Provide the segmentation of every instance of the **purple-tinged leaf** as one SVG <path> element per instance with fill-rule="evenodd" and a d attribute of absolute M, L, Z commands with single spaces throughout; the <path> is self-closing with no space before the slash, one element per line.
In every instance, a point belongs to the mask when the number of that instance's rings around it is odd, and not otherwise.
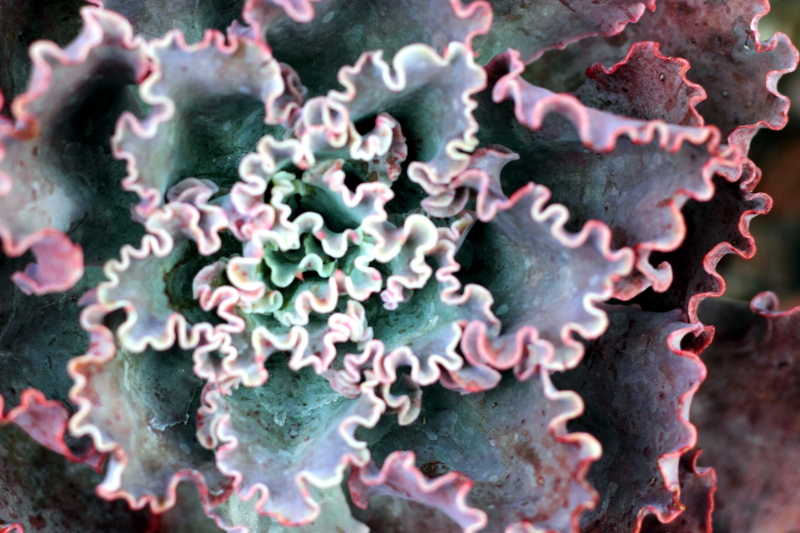
<path fill-rule="evenodd" d="M 570 90 L 581 84 L 584 70 L 593 63 L 611 64 L 622 59 L 632 44 L 641 41 L 659 42 L 663 54 L 688 60 L 691 67 L 687 74 L 688 78 L 704 87 L 708 98 L 697 106 L 706 124 L 718 126 L 730 144 L 746 150 L 756 132 L 761 128 L 780 129 L 786 124 L 789 101 L 777 91 L 777 84 L 782 75 L 795 69 L 799 55 L 785 34 L 779 33 L 767 42 L 761 41 L 757 28 L 758 21 L 769 9 L 768 0 L 671 0 L 658 4 L 654 13 L 643 16 L 639 23 L 628 25 L 621 34 L 612 39 L 597 37 L 575 43 L 562 52 L 553 52 L 544 56 L 533 69 L 537 72 L 530 77 L 534 83 L 542 82 L 555 90 Z"/>
<path fill-rule="evenodd" d="M 707 300 L 700 309 L 700 320 L 715 327 L 715 339 L 701 357 L 708 368 L 708 378 L 696 395 L 691 414 L 699 432 L 699 447 L 704 450 L 701 463 L 715 467 L 718 483 L 715 498 L 714 526 L 717 531 L 790 531 L 800 520 L 800 501 L 795 489 L 800 479 L 800 470 L 794 458 L 800 449 L 800 427 L 796 400 L 800 385 L 797 372 L 799 339 L 798 310 L 778 311 L 777 297 L 770 293 L 762 293 L 753 299 L 748 310 L 746 303 L 721 300 Z"/>
<path fill-rule="evenodd" d="M 201 380 L 192 373 L 192 351 L 202 339 L 195 331 L 191 336 L 178 332 L 176 345 L 157 352 L 149 347 L 141 353 L 133 353 L 115 344 L 113 332 L 106 324 L 113 326 L 114 318 L 103 304 L 92 304 L 83 311 L 82 326 L 92 335 L 88 353 L 72 360 L 69 365 L 69 371 L 75 382 L 69 398 L 80 408 L 70 421 L 70 430 L 74 435 L 90 435 L 98 451 L 111 454 L 104 481 L 97 489 L 100 496 L 107 499 L 124 498 L 132 508 L 141 508 L 148 504 L 154 512 L 162 512 L 174 505 L 176 488 L 180 481 L 192 478 L 207 485 L 209 491 L 217 497 L 224 496 L 231 482 L 217 470 L 212 453 L 204 449 L 196 439 L 195 414 L 200 405 Z"/>
<path fill-rule="evenodd" d="M 718 176 L 714 178 L 715 196 L 707 202 L 688 201 L 682 211 L 688 231 L 685 240 L 676 251 L 665 254 L 653 254 L 654 261 L 663 260 L 677 266 L 672 284 L 664 294 L 645 293 L 637 300 L 645 309 L 661 311 L 678 308 L 684 310 L 692 322 L 697 321 L 697 308 L 705 298 L 721 296 L 725 291 L 725 282 L 716 270 L 718 263 L 725 255 L 735 254 L 746 259 L 752 258 L 756 251 L 755 242 L 749 230 L 749 224 L 753 217 L 765 214 L 771 208 L 772 200 L 766 194 L 753 192 L 760 178 L 760 170 L 749 160 L 745 160 L 742 177 L 733 184 Z"/>
<path fill-rule="evenodd" d="M 609 311 L 610 330 L 601 338 L 588 345 L 586 354 L 578 367 L 565 373 L 554 375 L 554 381 L 560 388 L 578 391 L 586 403 L 586 412 L 570 425 L 570 429 L 588 432 L 600 441 L 605 455 L 590 468 L 588 479 L 600 494 L 600 501 L 595 509 L 581 516 L 582 531 L 604 533 L 637 531 L 645 514 L 655 514 L 660 521 L 669 521 L 681 512 L 679 462 L 680 455 L 695 445 L 697 432 L 687 419 L 693 395 L 705 376 L 705 369 L 694 354 L 681 348 L 681 341 L 689 334 L 699 335 L 703 329 L 701 324 L 688 325 L 680 311 L 659 314 L 642 312 L 635 305 Z"/>
<path fill-rule="evenodd" d="M 360 396 L 350 399 L 333 390 L 326 379 L 307 369 L 296 373 L 274 358 L 267 361 L 270 376 L 265 384 L 254 388 L 238 387 L 238 383 L 227 383 L 224 388 L 214 385 L 207 386 L 203 393 L 202 424 L 197 431 L 206 446 L 216 448 L 217 464 L 224 473 L 233 477 L 236 492 L 241 499 L 249 500 L 258 495 L 252 505 L 260 514 L 272 517 L 285 526 L 309 524 L 320 515 L 320 506 L 311 493 L 312 487 L 322 490 L 334 488 L 343 481 L 345 469 L 350 465 L 363 466 L 370 456 L 365 444 L 354 435 L 358 427 L 374 427 L 386 407 L 374 394 L 375 380 L 361 384 Z"/>
<path fill-rule="evenodd" d="M 608 69 L 597 63 L 586 70 L 587 81 L 573 93 L 585 106 L 641 120 L 662 120 L 669 123 L 686 126 L 704 126 L 704 120 L 695 107 L 707 98 L 703 88 L 687 79 L 686 74 L 691 67 L 687 60 L 661 55 L 658 42 L 642 42 L 633 44 L 624 59 Z"/>
<path fill-rule="evenodd" d="M 131 512 L 123 502 L 107 502 L 95 497 L 94 488 L 101 476 L 81 461 L 87 459 L 99 470 L 101 457 L 91 448 L 84 457 L 76 457 L 64 441 L 66 426 L 66 410 L 60 402 L 46 400 L 38 391 L 28 390 L 24 395 L 23 404 L 11 411 L 5 419 L 0 415 L 0 491 L 4 495 L 0 500 L 0 531 L 7 533 L 34 533 L 40 531 L 55 531 L 67 533 L 80 533 L 91 531 L 100 533 L 124 531 L 134 533 L 151 533 L 151 517 L 145 512 Z M 3 399 L 0 395 L 0 412 Z"/>
<path fill-rule="evenodd" d="M 81 12 L 84 26 L 78 37 L 62 50 L 54 42 L 40 41 L 31 46 L 33 68 L 27 91 L 15 98 L 11 105 L 14 123 L 3 117 L 0 123 L 0 235 L 5 255 L 16 258 L 31 248 L 39 261 L 13 277 L 26 293 L 41 294 L 66 290 L 75 284 L 83 273 L 83 250 L 65 234 L 69 230 L 74 240 L 86 243 L 90 249 L 87 255 L 93 260 L 109 242 L 117 244 L 126 238 L 118 232 L 127 228 L 126 224 L 113 224 L 127 208 L 121 195 L 108 180 L 117 171 L 103 146 L 103 133 L 121 110 L 134 105 L 126 87 L 141 80 L 147 67 L 141 43 L 126 20 L 119 15 L 85 7 Z M 87 237 L 97 231 L 97 226 L 115 226 L 107 243 L 93 242 Z"/>
<path fill-rule="evenodd" d="M 648 262 L 651 252 L 672 250 L 679 245 L 684 235 L 684 222 L 679 210 L 688 199 L 708 200 L 713 194 L 712 179 L 714 173 L 735 174 L 740 163 L 738 151 L 721 146 L 719 132 L 714 128 L 670 125 L 660 120 L 646 121 L 628 118 L 586 107 L 571 95 L 554 93 L 527 83 L 521 76 L 524 66 L 513 52 L 499 57 L 487 67 L 491 78 L 496 79 L 492 91 L 493 100 L 501 105 L 489 103 L 483 98 L 478 114 L 483 138 L 498 141 L 521 156 L 504 166 L 500 180 L 503 189 L 508 195 L 531 181 L 551 187 L 555 199 L 569 208 L 573 228 L 591 219 L 603 221 L 611 228 L 613 247 L 632 247 L 636 253 L 636 268 L 641 274 L 618 284 L 617 297 L 630 298 L 651 284 L 657 292 L 665 290 L 672 278 L 671 264 L 663 263 L 655 267 Z M 513 110 L 505 100 L 513 101 Z"/>

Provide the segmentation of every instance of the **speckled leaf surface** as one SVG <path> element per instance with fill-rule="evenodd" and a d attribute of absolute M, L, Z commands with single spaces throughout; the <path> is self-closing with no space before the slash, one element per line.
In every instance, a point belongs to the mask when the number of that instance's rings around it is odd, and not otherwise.
<path fill-rule="evenodd" d="M 185 35 L 188 42 L 198 42 L 206 29 L 224 30 L 232 21 L 240 16 L 243 0 L 214 0 L 207 2 L 195 2 L 191 0 L 161 0 L 145 2 L 129 2 L 122 0 L 86 0 L 91 3 L 103 8 L 117 12 L 125 16 L 132 24 L 136 33 L 150 39 L 159 38 L 171 30 L 179 30 Z"/>

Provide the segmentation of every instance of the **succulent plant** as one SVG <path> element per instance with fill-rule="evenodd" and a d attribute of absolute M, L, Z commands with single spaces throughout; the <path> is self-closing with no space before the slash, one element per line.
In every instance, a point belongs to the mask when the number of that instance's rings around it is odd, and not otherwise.
<path fill-rule="evenodd" d="M 751 308 L 719 299 L 726 287 L 715 266 L 725 254 L 754 255 L 749 219 L 769 211 L 771 198 L 755 191 L 761 172 L 746 154 L 758 129 L 784 127 L 789 103 L 777 90 L 778 78 L 795 68 L 799 55 L 783 33 L 761 42 L 756 24 L 769 8 L 767 0 L 397 0 L 216 0 L 204 1 L 60 0 L 0 3 L 0 84 L 9 103 L 0 120 L 0 292 L 0 532 L 382 532 L 695 532 L 722 531 L 785 531 L 800 522 L 795 454 L 800 445 L 796 416 L 797 311 L 780 312 L 772 295 L 759 295 Z"/>

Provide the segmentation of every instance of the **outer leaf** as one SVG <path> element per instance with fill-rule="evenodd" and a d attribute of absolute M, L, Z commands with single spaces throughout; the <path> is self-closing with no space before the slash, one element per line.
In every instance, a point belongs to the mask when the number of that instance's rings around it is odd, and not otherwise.
<path fill-rule="evenodd" d="M 708 2 L 701 0 L 678 0 L 659 4 L 654 14 L 645 15 L 639 23 L 627 26 L 624 32 L 612 40 L 597 38 L 581 41 L 564 51 L 545 56 L 535 68 L 542 75 L 534 75 L 537 80 L 546 80 L 554 90 L 568 90 L 581 84 L 584 69 L 596 62 L 611 64 L 623 58 L 631 44 L 641 41 L 654 41 L 660 43 L 663 54 L 688 60 L 691 66 L 687 77 L 703 86 L 709 98 L 697 106 L 708 124 L 717 125 L 732 144 L 746 150 L 755 133 L 763 127 L 780 130 L 787 122 L 788 99 L 777 92 L 777 82 L 783 74 L 793 71 L 798 61 L 797 53 L 786 34 L 778 33 L 769 42 L 761 42 L 756 23 L 769 9 L 768 0 L 723 0 Z"/>
<path fill-rule="evenodd" d="M 31 249 L 38 258 L 38 265 L 29 265 L 23 273 L 15 274 L 15 280 L 25 292 L 39 294 L 67 289 L 76 283 L 83 273 L 83 251 L 64 234 L 69 229 L 77 241 L 88 242 L 87 257 L 104 256 L 107 244 L 124 242 L 125 223 L 116 225 L 107 242 L 101 244 L 85 239 L 124 213 L 124 202 L 106 180 L 115 174 L 115 169 L 104 153 L 104 134 L 114 117 L 132 103 L 127 96 L 127 86 L 140 80 L 146 67 L 140 42 L 133 38 L 131 26 L 119 15 L 85 7 L 81 12 L 85 26 L 77 39 L 64 49 L 51 42 L 39 41 L 30 48 L 34 66 L 27 91 L 16 98 L 12 104 L 15 125 L 4 119 L 0 123 L 0 233 L 5 255 L 16 257 Z"/>
<path fill-rule="evenodd" d="M 795 369 L 798 363 L 799 310 L 777 311 L 778 300 L 772 293 L 762 293 L 752 300 L 749 311 L 746 304 L 721 300 L 708 300 L 701 309 L 700 320 L 716 327 L 715 339 L 702 356 L 709 370 L 708 378 L 697 394 L 691 416 L 699 431 L 699 446 L 704 450 L 703 461 L 715 466 L 718 481 L 714 518 L 715 530 L 748 532 L 791 530 L 800 520 L 796 488 L 800 472 L 793 459 L 800 445 L 800 433 L 795 401 L 800 383 Z"/>
<path fill-rule="evenodd" d="M 772 205 L 772 199 L 765 194 L 753 192 L 762 174 L 750 160 L 745 160 L 742 177 L 737 182 L 731 183 L 719 177 L 715 177 L 714 183 L 716 191 L 714 197 L 707 202 L 688 201 L 682 211 L 687 225 L 686 239 L 676 251 L 665 254 L 654 254 L 654 261 L 666 261 L 673 265 L 680 265 L 668 290 L 662 294 L 646 293 L 636 301 L 649 310 L 664 310 L 678 308 L 686 311 L 691 322 L 697 321 L 697 308 L 705 298 L 720 296 L 725 292 L 725 282 L 716 270 L 718 263 L 724 256 L 732 253 L 747 259 L 752 258 L 756 251 L 754 240 L 749 230 L 750 221 L 757 215 L 767 214 Z"/>
<path fill-rule="evenodd" d="M 669 125 L 662 121 L 644 121 L 626 118 L 585 107 L 574 96 L 553 93 L 529 84 L 521 78 L 523 65 L 513 53 L 498 58 L 487 68 L 493 77 L 502 75 L 494 85 L 492 92 L 494 102 L 513 101 L 513 116 L 509 105 L 493 105 L 483 101 L 480 118 L 484 138 L 499 141 L 520 154 L 520 161 L 507 164 L 501 177 L 503 190 L 512 192 L 531 180 L 552 188 L 555 200 L 563 203 L 569 208 L 574 224 L 581 224 L 592 218 L 604 221 L 611 227 L 613 246 L 632 246 L 637 254 L 636 267 L 646 280 L 620 284 L 616 291 L 619 297 L 630 298 L 651 283 L 656 291 L 664 291 L 671 280 L 671 266 L 665 262 L 654 268 L 648 260 L 651 251 L 675 249 L 684 236 L 684 223 L 679 211 L 688 198 L 707 200 L 713 193 L 711 179 L 715 173 L 734 174 L 740 158 L 735 150 L 727 150 L 719 145 L 719 132 L 714 128 L 697 128 Z"/>
<path fill-rule="evenodd" d="M 284 15 L 288 15 L 291 20 L 301 23 L 308 23 L 315 17 L 314 3 L 320 2 L 320 0 L 246 0 L 244 6 L 243 13 L 243 17 L 246 22 L 254 27 L 258 36 L 271 24 Z"/>
<path fill-rule="evenodd" d="M 436 387 L 425 389 L 421 414 L 412 425 L 402 427 L 385 420 L 377 428 L 365 433 L 376 463 L 381 464 L 395 449 L 410 450 L 416 454 L 422 471 L 433 477 L 456 469 L 474 482 L 467 500 L 468 505 L 482 510 L 488 514 L 488 531 L 522 531 L 536 527 L 561 532 L 570 532 L 576 528 L 579 514 L 593 505 L 595 495 L 583 478 L 589 464 L 601 455 L 596 440 L 583 433 L 567 434 L 565 424 L 582 410 L 580 398 L 572 392 L 559 392 L 554 389 L 547 374 L 536 375 L 528 381 L 521 382 L 509 375 L 497 388 L 479 394 L 461 395 Z M 420 519 L 418 513 L 430 516 L 424 506 L 408 506 L 409 513 L 399 518 L 414 524 Z M 395 525 L 402 531 L 404 522 Z"/>
<path fill-rule="evenodd" d="M 32 65 L 28 51 L 30 44 L 41 39 L 51 40 L 61 46 L 67 45 L 79 32 L 81 28 L 80 8 L 86 4 L 83 0 L 33 0 L 29 2 L 16 2 L 5 4 L 2 11 L 3 15 L 0 19 L 0 32 L 3 36 L 0 52 L 0 60 L 3 67 L 0 71 L 0 87 L 7 98 L 11 99 L 24 91 L 29 78 Z"/>
<path fill-rule="evenodd" d="M 59 402 L 48 402 L 36 391 L 30 390 L 22 406 L 13 410 L 5 420 L 0 420 L 0 487 L 3 497 L 0 501 L 0 531 L 7 533 L 20 533 L 40 531 L 57 531 L 67 533 L 82 533 L 88 530 L 111 533 L 123 530 L 135 533 L 151 532 L 149 516 L 144 512 L 132 513 L 123 502 L 110 503 L 99 499 L 92 492 L 100 476 L 86 465 L 72 463 L 66 458 L 38 444 L 19 428 L 32 432 L 35 439 L 58 452 L 68 452 L 73 460 L 78 460 L 67 447 L 63 440 L 66 423 L 66 412 Z"/>
<path fill-rule="evenodd" d="M 632 45 L 624 59 L 608 69 L 597 63 L 586 71 L 587 81 L 573 93 L 586 106 L 642 120 L 662 120 L 669 123 L 687 126 L 704 126 L 704 120 L 695 107 L 707 98 L 705 90 L 700 86 L 688 80 L 686 76 L 691 66 L 687 60 L 661 55 L 658 42 L 641 42 Z"/>
<path fill-rule="evenodd" d="M 638 532 L 645 514 L 655 514 L 661 522 L 671 520 L 683 510 L 679 502 L 680 482 L 678 463 L 680 455 L 695 445 L 697 432 L 688 422 L 688 413 L 693 395 L 705 375 L 705 369 L 694 354 L 681 349 L 681 340 L 690 333 L 699 334 L 702 330 L 701 324 L 687 325 L 679 311 L 660 314 L 642 312 L 633 306 L 609 313 L 611 324 L 608 333 L 588 347 L 586 356 L 575 370 L 553 377 L 559 387 L 579 391 L 587 406 L 585 414 L 571 424 L 571 429 L 590 432 L 602 443 L 604 457 L 592 466 L 588 478 L 601 495 L 600 505 L 582 517 L 582 530 L 588 532 Z"/>
<path fill-rule="evenodd" d="M 101 276 L 98 268 L 90 267 L 82 280 L 71 291 L 41 296 L 25 295 L 13 284 L 5 278 L 9 272 L 14 271 L 25 258 L 13 260 L 2 258 L 0 262 L 0 278 L 4 279 L 0 284 L 0 377 L 0 395 L 5 396 L 7 409 L 18 406 L 23 390 L 32 387 L 44 393 L 46 397 L 59 400 L 66 400 L 72 383 L 66 371 L 67 362 L 77 354 L 85 352 L 89 342 L 80 330 L 79 321 L 80 309 L 77 302 L 81 295 L 95 284 Z"/>
<path fill-rule="evenodd" d="M 13 423 L 27 433 L 33 440 L 55 452 L 62 455 L 74 463 L 85 463 L 100 472 L 105 461 L 105 456 L 97 452 L 94 448 L 83 443 L 76 443 L 67 432 L 68 411 L 62 402 L 55 400 L 47 400 L 41 392 L 35 389 L 26 389 L 21 396 L 21 403 L 6 415 L 2 415 L 4 399 L 0 395 L 0 423 Z M 68 437 L 72 442 L 75 452 L 67 442 Z"/>
<path fill-rule="evenodd" d="M 713 529 L 711 517 L 714 505 L 713 496 L 716 489 L 716 474 L 713 468 L 698 468 L 696 462 L 700 455 L 700 450 L 694 450 L 681 457 L 680 468 L 681 503 L 685 508 L 677 518 L 668 524 L 661 523 L 652 515 L 645 518 L 642 527 L 642 533 L 667 533 L 678 531 L 685 533 L 711 533 Z"/>

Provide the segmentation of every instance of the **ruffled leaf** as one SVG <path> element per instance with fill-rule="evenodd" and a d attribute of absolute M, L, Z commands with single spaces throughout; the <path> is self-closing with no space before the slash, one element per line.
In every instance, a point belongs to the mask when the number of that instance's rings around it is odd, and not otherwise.
<path fill-rule="evenodd" d="M 681 265 L 675 271 L 674 279 L 668 290 L 664 294 L 645 293 L 636 301 L 649 310 L 658 311 L 679 308 L 685 311 L 693 322 L 697 320 L 697 308 L 705 298 L 720 296 L 725 292 L 725 281 L 717 272 L 717 265 L 725 255 L 734 254 L 746 259 L 752 258 L 756 251 L 755 243 L 749 229 L 750 222 L 755 216 L 765 214 L 772 207 L 772 200 L 766 194 L 753 192 L 760 178 L 760 170 L 746 159 L 742 176 L 737 182 L 731 183 L 719 177 L 714 178 L 715 196 L 707 202 L 688 201 L 682 211 L 688 231 L 685 240 L 676 251 L 665 254 L 653 254 L 654 261 L 666 261 L 673 265 Z"/>
<path fill-rule="evenodd" d="M 456 523 L 464 533 L 474 533 L 481 530 L 488 523 L 485 512 L 467 506 L 466 498 L 472 485 L 470 480 L 456 471 L 430 479 L 414 465 L 415 457 L 413 452 L 394 452 L 386 458 L 380 470 L 373 463 L 361 469 L 353 469 L 348 485 L 355 504 L 367 512 L 356 512 L 359 516 L 372 530 L 389 531 L 413 530 L 422 527 L 432 528 L 442 532 L 451 530 Z M 377 508 L 368 504 L 374 497 L 381 502 Z M 429 517 L 418 506 L 430 507 Z M 418 521 L 412 524 L 413 518 Z"/>
<path fill-rule="evenodd" d="M 641 41 L 659 42 L 663 54 L 688 60 L 691 67 L 686 76 L 706 89 L 708 98 L 697 106 L 707 125 L 717 125 L 730 143 L 746 151 L 756 132 L 763 127 L 780 130 L 787 122 L 788 99 L 777 92 L 777 84 L 782 75 L 795 69 L 799 56 L 785 34 L 779 33 L 767 42 L 761 42 L 756 23 L 768 10 L 768 0 L 725 0 L 710 2 L 699 0 L 678 0 L 659 4 L 654 13 L 645 15 L 637 24 L 631 24 L 615 39 L 593 38 L 578 42 L 563 51 L 546 55 L 534 68 L 539 74 L 532 75 L 536 82 L 547 80 L 547 86 L 559 90 L 570 90 L 581 83 L 584 70 L 593 63 L 611 64 L 622 59 L 632 44 Z"/>
<path fill-rule="evenodd" d="M 192 177 L 211 179 L 227 187 L 236 179 L 236 166 L 242 156 L 253 148 L 257 140 L 267 131 L 264 122 L 274 124 L 286 121 L 296 103 L 280 99 L 286 94 L 290 95 L 295 87 L 287 87 L 281 67 L 263 44 L 235 34 L 226 35 L 218 31 L 207 31 L 199 43 L 188 46 L 182 33 L 172 32 L 162 39 L 150 42 L 147 49 L 154 59 L 154 69 L 139 88 L 141 101 L 150 108 L 143 120 L 129 113 L 121 115 L 113 141 L 115 156 L 127 162 L 128 175 L 122 183 L 125 189 L 136 193 L 142 199 L 136 210 L 139 217 L 147 217 L 161 204 L 166 190 L 181 179 Z"/>
<path fill-rule="evenodd" d="M 646 517 L 642 525 L 641 533 L 670 533 L 677 530 L 683 533 L 709 533 L 713 531 L 711 518 L 714 506 L 713 497 L 716 487 L 716 474 L 714 469 L 697 467 L 697 460 L 700 455 L 700 450 L 694 450 L 681 457 L 680 466 L 680 477 L 681 503 L 685 508 L 676 519 L 667 524 L 661 523 L 652 515 Z"/>
<path fill-rule="evenodd" d="M 83 312 L 82 325 L 92 335 L 89 353 L 71 360 L 69 371 L 75 382 L 69 398 L 80 408 L 70 421 L 70 429 L 75 435 L 90 435 L 97 449 L 111 454 L 104 481 L 98 488 L 98 494 L 107 499 L 124 498 L 133 509 L 149 505 L 154 512 L 162 512 L 174 505 L 176 487 L 181 480 L 199 477 L 216 497 L 224 494 L 230 482 L 217 470 L 212 452 L 204 449 L 196 439 L 195 414 L 200 405 L 201 380 L 192 373 L 192 351 L 200 342 L 199 334 L 189 337 L 178 335 L 178 343 L 164 352 L 147 348 L 141 353 L 133 353 L 115 344 L 113 332 L 104 323 L 113 319 L 102 304 L 92 304 Z"/>
<path fill-rule="evenodd" d="M 473 150 L 477 144 L 476 136 L 477 124 L 471 112 L 477 106 L 471 96 L 485 87 L 485 74 L 472 58 L 469 48 L 459 43 L 450 43 L 441 56 L 431 47 L 419 44 L 411 45 L 400 50 L 392 59 L 392 68 L 383 60 L 381 52 L 369 52 L 362 55 L 353 67 L 345 67 L 339 71 L 338 80 L 346 89 L 342 92 L 330 92 L 327 99 L 347 109 L 351 121 L 357 123 L 381 112 L 387 112 L 400 121 L 414 137 L 407 136 L 410 145 L 414 147 L 417 161 L 410 163 L 408 170 L 409 176 L 424 173 L 434 181 L 447 181 L 468 165 L 469 157 L 461 152 Z M 438 102 L 451 102 L 446 108 Z"/>
<path fill-rule="evenodd" d="M 315 533 L 324 531 L 354 533 L 369 533 L 369 528 L 353 517 L 347 504 L 344 493 L 339 486 L 319 491 L 312 487 L 310 492 L 311 496 L 320 507 L 320 515 L 315 521 L 307 525 L 293 526 L 284 527 L 272 517 L 260 515 L 250 502 L 243 502 L 236 493 L 228 500 L 222 504 L 213 508 L 210 513 L 225 531 L 233 533 L 244 533 L 244 527 L 250 532 L 281 533 Z"/>
<path fill-rule="evenodd" d="M 553 377 L 560 388 L 578 391 L 586 403 L 586 412 L 570 425 L 570 429 L 589 432 L 600 441 L 605 455 L 591 467 L 588 478 L 601 497 L 598 507 L 581 517 L 582 530 L 588 532 L 628 532 L 637 530 L 646 514 L 654 514 L 663 522 L 671 520 L 683 510 L 678 499 L 680 494 L 679 457 L 696 443 L 696 431 L 688 422 L 688 413 L 693 395 L 705 375 L 705 368 L 692 353 L 681 349 L 681 340 L 690 333 L 699 334 L 703 326 L 686 324 L 680 311 L 660 314 L 642 312 L 635 307 L 616 309 L 609 313 L 611 324 L 606 335 L 588 346 L 586 355 L 576 369 Z"/>
<path fill-rule="evenodd" d="M 469 49 L 473 36 L 487 32 L 492 18 L 490 6 L 484 1 L 463 2 L 459 0 L 414 0 L 410 2 L 353 2 L 346 0 L 327 0 L 314 6 L 317 12 L 313 20 L 299 20 L 295 17 L 281 19 L 269 27 L 265 37 L 275 51 L 276 57 L 296 68 L 313 95 L 323 94 L 335 86 L 337 69 L 342 65 L 353 64 L 365 51 L 382 50 L 387 57 L 393 56 L 407 45 L 425 44 L 431 47 L 440 55 L 451 42 L 464 43 Z M 256 22 L 256 27 L 263 27 L 263 15 L 252 16 L 248 19 Z M 272 0 L 251 0 L 250 5 L 269 4 Z M 306 52 L 311 49 L 315 50 L 314 55 Z"/>
<path fill-rule="evenodd" d="M 652 251 L 667 251 L 679 246 L 684 234 L 684 223 L 679 211 L 689 198 L 707 201 L 713 194 L 711 179 L 716 172 L 728 176 L 736 171 L 739 160 L 738 152 L 719 146 L 719 132 L 713 128 L 698 128 L 670 125 L 662 121 L 645 121 L 627 118 L 586 107 L 571 95 L 557 94 L 531 85 L 521 78 L 523 66 L 514 53 L 497 58 L 488 68 L 493 77 L 502 75 L 493 86 L 492 94 L 495 102 L 513 101 L 513 113 L 509 104 L 494 105 L 485 102 L 479 107 L 482 138 L 498 141 L 520 155 L 520 159 L 506 165 L 500 178 L 503 191 L 514 192 L 530 180 L 551 187 L 555 199 L 567 206 L 572 216 L 571 224 L 581 224 L 593 218 L 607 223 L 612 231 L 612 243 L 614 247 L 630 246 L 636 251 L 636 268 L 646 280 L 621 283 L 617 288 L 617 297 L 630 298 L 651 284 L 658 291 L 664 291 L 671 281 L 671 266 L 665 262 L 654 268 L 648 260 Z"/>
<path fill-rule="evenodd" d="M 543 186 L 528 184 L 514 193 L 511 198 L 490 203 L 484 209 L 494 217 L 471 229 L 466 241 L 472 254 L 471 265 L 458 276 L 463 283 L 473 282 L 486 287 L 494 301 L 493 311 L 500 320 L 502 332 L 488 332 L 483 322 L 468 324 L 461 347 L 469 361 L 482 362 L 503 370 L 514 367 L 522 378 L 539 364 L 555 370 L 575 366 L 584 351 L 575 334 L 587 339 L 597 338 L 606 330 L 607 318 L 596 304 L 611 298 L 614 281 L 627 274 L 632 266 L 632 254 L 629 249 L 613 253 L 610 248 L 611 234 L 607 227 L 595 221 L 586 224 L 579 233 L 573 234 L 563 229 L 570 215 L 562 205 L 546 205 L 551 193 Z"/>
<path fill-rule="evenodd" d="M 107 255 L 106 249 L 125 242 L 127 225 L 116 221 L 126 219 L 125 197 L 115 188 L 113 177 L 119 170 L 108 156 L 106 133 L 120 111 L 135 105 L 126 86 L 141 80 L 147 67 L 140 40 L 134 38 L 130 25 L 119 15 L 91 8 L 81 10 L 83 29 L 76 39 L 64 49 L 49 41 L 39 41 L 30 48 L 34 66 L 27 91 L 16 98 L 10 107 L 16 123 L 0 120 L 0 142 L 2 146 L 0 166 L 0 236 L 6 256 L 17 257 L 32 248 L 39 264 L 29 266 L 14 278 L 25 292 L 39 294 L 65 290 L 74 285 L 83 274 L 83 250 L 69 239 L 84 244 L 89 262 Z M 100 227 L 109 228 L 108 239 L 99 243 L 94 237 Z"/>
<path fill-rule="evenodd" d="M 295 373 L 274 359 L 267 361 L 271 376 L 263 386 L 252 388 L 222 389 L 211 385 L 203 393 L 202 423 L 198 433 L 207 436 L 205 445 L 216 448 L 217 463 L 223 472 L 233 477 L 237 494 L 245 501 L 259 495 L 253 505 L 259 514 L 271 516 L 284 525 L 303 525 L 314 521 L 320 515 L 320 506 L 310 493 L 312 488 L 329 489 L 341 483 L 348 464 L 363 465 L 370 459 L 365 444 L 355 437 L 357 427 L 373 427 L 386 407 L 373 391 L 375 381 L 362 384 L 359 398 L 350 399 L 333 390 L 325 379 L 308 370 Z"/>
<path fill-rule="evenodd" d="M 479 394 L 461 395 L 436 387 L 425 388 L 420 416 L 409 426 L 398 426 L 386 419 L 375 429 L 364 434 L 376 463 L 381 465 L 394 450 L 409 450 L 415 453 L 421 470 L 433 477 L 456 469 L 475 483 L 467 498 L 467 505 L 484 511 L 488 517 L 487 531 L 503 531 L 507 528 L 539 528 L 567 533 L 575 529 L 579 515 L 593 505 L 595 495 L 584 478 L 588 465 L 600 456 L 599 446 L 594 439 L 583 433 L 567 434 L 565 422 L 581 413 L 581 400 L 573 392 L 556 392 L 545 372 L 523 383 L 512 377 L 505 378 L 497 388 Z M 414 513 L 431 514 L 424 506 L 409 507 L 408 521 L 415 523 Z"/>
<path fill-rule="evenodd" d="M 88 530 L 109 533 L 123 530 L 135 533 L 151 531 L 150 517 L 144 512 L 131 512 L 123 502 L 106 502 L 96 497 L 93 489 L 101 476 L 87 465 L 72 462 L 56 452 L 67 452 L 71 454 L 63 439 L 67 413 L 58 402 L 48 402 L 34 390 L 27 397 L 30 401 L 11 412 L 6 420 L 0 420 L 0 487 L 3 497 L 0 501 L 0 531 L 11 533 L 42 531 L 56 531 L 68 533 L 81 533 Z M 34 438 L 52 449 L 37 444 L 23 429 L 33 434 Z M 79 460 L 74 456 L 70 456 L 73 461 Z"/>

